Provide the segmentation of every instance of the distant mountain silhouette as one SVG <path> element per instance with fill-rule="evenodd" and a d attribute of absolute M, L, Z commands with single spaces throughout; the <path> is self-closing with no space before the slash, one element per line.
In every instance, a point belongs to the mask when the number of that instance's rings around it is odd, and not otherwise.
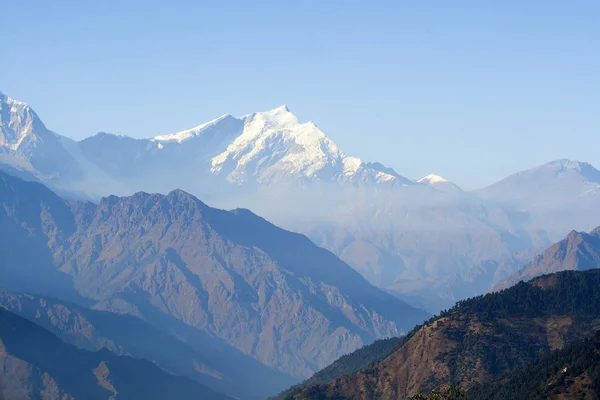
<path fill-rule="evenodd" d="M 517 283 L 522 280 L 526 281 L 541 275 L 551 273 L 568 270 L 577 270 L 581 271 L 596 268 L 600 268 L 600 228 L 597 228 L 589 233 L 572 231 L 562 240 L 551 246 L 541 254 L 537 256 L 520 270 L 496 285 L 493 289 L 495 291 L 509 287 Z"/>

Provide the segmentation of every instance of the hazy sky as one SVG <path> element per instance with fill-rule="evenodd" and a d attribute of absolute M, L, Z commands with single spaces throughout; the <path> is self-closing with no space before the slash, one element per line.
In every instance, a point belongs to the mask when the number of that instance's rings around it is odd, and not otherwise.
<path fill-rule="evenodd" d="M 286 104 L 303 121 L 312 120 L 348 154 L 387 164 L 406 177 L 417 178 L 432 172 L 446 177 L 467 188 L 483 186 L 519 170 L 559 158 L 581 159 L 600 166 L 600 1 L 392 1 L 388 2 L 314 1 L 188 1 L 0 1 L 0 91 L 31 104 L 51 130 L 77 139 L 102 131 L 144 137 L 186 129 L 224 114 L 241 115 Z"/>

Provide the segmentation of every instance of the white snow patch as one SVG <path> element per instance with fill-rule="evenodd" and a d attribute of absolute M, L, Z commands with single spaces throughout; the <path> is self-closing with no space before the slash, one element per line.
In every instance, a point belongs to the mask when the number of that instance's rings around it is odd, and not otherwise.
<path fill-rule="evenodd" d="M 376 178 L 378 182 L 389 182 L 395 180 L 396 178 L 395 176 L 382 172 L 377 172 L 376 174 Z M 406 186 L 406 184 L 403 185 Z"/>
<path fill-rule="evenodd" d="M 425 177 L 417 181 L 420 183 L 431 184 L 440 183 L 444 183 L 449 182 L 449 181 L 442 177 L 438 175 L 432 174 L 430 174 Z"/>
<path fill-rule="evenodd" d="M 150 140 L 155 141 L 163 142 L 174 141 L 181 143 L 187 140 L 200 134 L 207 128 L 216 124 L 222 120 L 230 116 L 228 113 L 216 119 L 190 129 L 175 133 L 163 135 L 156 136 Z"/>
<path fill-rule="evenodd" d="M 349 176 L 347 175 L 352 175 L 356 174 L 363 163 L 359 158 L 353 157 L 345 157 L 342 161 L 344 169 L 344 175 Z"/>

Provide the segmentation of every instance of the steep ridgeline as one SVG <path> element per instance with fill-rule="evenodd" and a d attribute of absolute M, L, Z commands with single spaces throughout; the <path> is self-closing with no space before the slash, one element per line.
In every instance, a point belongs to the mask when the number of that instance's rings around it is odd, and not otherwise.
<path fill-rule="evenodd" d="M 378 338 L 396 336 L 425 319 L 426 314 L 377 289 L 331 253 L 316 246 L 304 236 L 282 230 L 246 210 L 224 211 L 209 207 L 184 191 L 174 191 L 166 195 L 140 193 L 122 198 L 112 196 L 101 200 L 99 204 L 65 202 L 41 185 L 0 174 L 0 228 L 7 239 L 0 244 L 7 267 L 0 271 L 9 289 L 38 292 L 60 298 L 69 297 L 80 304 L 87 302 L 99 309 L 137 316 L 153 325 L 170 331 L 193 347 L 206 349 L 216 340 L 233 347 L 265 364 L 295 377 L 305 377 L 342 355 Z"/>
<path fill-rule="evenodd" d="M 419 391 L 423 392 L 448 383 L 456 383 L 467 389 L 500 377 L 506 372 L 535 361 L 543 352 L 562 348 L 567 344 L 592 335 L 600 326 L 600 270 L 591 270 L 582 272 L 568 271 L 537 278 L 527 283 L 523 282 L 507 290 L 463 301 L 453 308 L 412 331 L 407 337 L 387 358 L 358 372 L 333 379 L 329 383 L 298 389 L 286 395 L 287 399 L 405 399 Z"/>
<path fill-rule="evenodd" d="M 43 328 L 0 307 L 0 398 L 13 399 L 75 399 L 108 400 L 117 398 L 147 400 L 152 399 L 161 400 L 170 398 L 195 400 L 202 399 L 226 400 L 231 398 L 218 394 L 187 378 L 170 375 L 150 362 L 129 357 L 116 355 L 106 350 L 95 352 L 85 351 L 65 343 Z"/>
<path fill-rule="evenodd" d="M 163 331 L 139 319 L 129 316 L 89 309 L 53 298 L 0 290 L 0 306 L 39 325 L 69 344 L 88 351 L 98 351 L 104 348 L 118 355 L 125 355 L 150 361 L 162 368 L 169 373 L 188 377 L 218 392 L 237 398 L 261 400 L 293 381 L 284 374 L 279 374 L 255 360 L 227 347 L 213 343 L 217 348 L 210 352 L 203 346 L 198 350 Z"/>
<path fill-rule="evenodd" d="M 511 286 L 523 280 L 527 281 L 541 275 L 567 270 L 586 270 L 600 267 L 600 227 L 589 233 L 572 231 L 562 240 L 549 247 L 546 251 L 536 257 L 520 270 L 496 285 L 493 289 L 495 291 L 501 290 Z"/>
<path fill-rule="evenodd" d="M 468 392 L 465 400 L 517 400 L 528 399 L 535 400 L 554 399 L 558 400 L 579 399 L 600 399 L 600 330 L 592 337 L 575 343 L 562 350 L 551 352 L 542 356 L 532 364 L 519 368 L 502 379 L 485 385 L 478 385 Z"/>
<path fill-rule="evenodd" d="M 374 285 L 383 287 L 436 311 L 449 306 L 466 295 L 488 291 L 497 281 L 517 270 L 472 270 L 472 266 L 495 260 L 500 263 L 531 248 L 544 248 L 550 244 L 542 226 L 530 226 L 527 212 L 489 204 L 438 176 L 432 174 L 417 182 L 406 178 L 377 162 L 369 163 L 346 154 L 312 122 L 302 123 L 286 106 L 237 118 L 227 115 L 181 132 L 142 139 L 104 133 L 77 142 L 49 132 L 32 109 L 24 103 L 2 96 L 2 125 L 8 139 L 0 146 L 7 155 L 0 162 L 23 174 L 33 176 L 69 198 L 89 197 L 96 199 L 110 194 L 129 195 L 138 191 L 167 193 L 175 189 L 183 189 L 221 208 L 249 208 L 282 227 L 308 235 L 317 245 L 327 248 L 358 271 Z M 38 153 L 58 164 L 36 162 Z M 24 146 L 29 141 L 34 142 L 36 147 Z"/>

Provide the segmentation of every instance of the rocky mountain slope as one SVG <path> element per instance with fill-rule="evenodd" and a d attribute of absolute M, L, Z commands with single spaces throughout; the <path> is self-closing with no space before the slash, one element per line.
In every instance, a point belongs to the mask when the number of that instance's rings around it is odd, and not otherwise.
<path fill-rule="evenodd" d="M 580 271 L 600 267 L 600 228 L 597 228 L 589 233 L 573 231 L 562 240 L 549 247 L 546 251 L 536 257 L 521 269 L 496 285 L 493 290 L 497 291 L 511 286 L 522 280 L 526 281 L 541 275 L 551 273 L 567 270 L 578 270 Z"/>
<path fill-rule="evenodd" d="M 88 351 L 98 351 L 106 349 L 118 355 L 125 355 L 150 361 L 169 373 L 187 377 L 219 393 L 223 393 L 236 398 L 261 400 L 281 389 L 292 384 L 293 380 L 232 349 L 207 340 L 206 346 L 200 349 L 194 348 L 162 330 L 134 317 L 89 309 L 53 298 L 0 290 L 0 306 L 39 325 L 69 344 Z M 208 344 L 217 347 L 208 352 Z"/>
<path fill-rule="evenodd" d="M 0 272 L 8 289 L 41 293 L 106 310 L 139 317 L 155 326 L 167 329 L 192 346 L 206 349 L 208 340 L 233 347 L 265 364 L 293 376 L 304 377 L 326 365 L 336 358 L 378 338 L 398 335 L 423 320 L 426 314 L 377 289 L 331 253 L 316 246 L 306 237 L 280 229 L 246 210 L 226 211 L 211 208 L 185 192 L 175 190 L 167 195 L 139 193 L 129 197 L 107 197 L 97 203 L 68 203 L 41 185 L 0 174 L 0 228 L 7 239 L 0 246 L 6 265 Z"/>
<path fill-rule="evenodd" d="M 117 356 L 106 350 L 95 352 L 85 351 L 65 343 L 44 329 L 0 307 L 0 391 L 5 399 L 22 399 L 27 398 L 48 399 L 99 399 L 106 400 L 118 398 L 135 399 L 204 399 L 225 400 L 230 398 L 216 393 L 187 378 L 170 375 L 148 361 L 140 360 L 124 356 Z"/>
<path fill-rule="evenodd" d="M 527 283 L 523 282 L 505 291 L 462 301 L 455 307 L 412 331 L 390 355 L 383 360 L 357 372 L 339 377 L 325 384 L 305 387 L 287 394 L 287 399 L 371 399 L 405 399 L 418 392 L 424 392 L 448 383 L 456 383 L 467 389 L 499 378 L 506 372 L 535 361 L 539 355 L 546 351 L 563 348 L 568 344 L 591 335 L 600 327 L 600 293 L 597 289 L 600 282 L 600 270 L 590 270 L 585 272 L 567 271 L 537 278 Z"/>

